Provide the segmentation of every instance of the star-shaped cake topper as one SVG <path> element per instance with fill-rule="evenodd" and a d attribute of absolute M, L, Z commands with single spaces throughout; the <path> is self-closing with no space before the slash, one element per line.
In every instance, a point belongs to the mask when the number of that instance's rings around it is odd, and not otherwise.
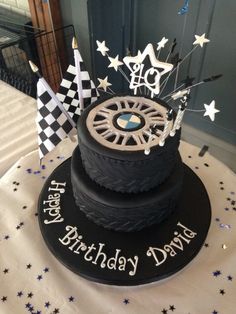
<path fill-rule="evenodd" d="M 161 39 L 162 40 L 157 43 L 158 47 L 157 46 L 157 51 L 161 49 L 162 47 L 163 49 L 165 45 L 168 41 L 169 40 L 164 37 Z"/>
<path fill-rule="evenodd" d="M 169 63 L 159 61 L 156 57 L 153 46 L 152 44 L 148 44 L 142 53 L 139 51 L 137 56 L 131 57 L 133 56 L 126 56 L 123 60 L 125 64 L 131 72 L 131 76 L 130 89 L 134 89 L 134 94 L 136 94 L 139 87 L 144 86 L 148 88 L 151 92 L 151 97 L 152 97 L 160 92 L 160 80 L 161 76 L 168 72 L 172 70 L 173 65 Z M 144 61 L 146 57 L 148 57 L 151 65 L 151 67 L 144 71 Z M 160 71 L 156 69 L 163 69 Z"/>
<path fill-rule="evenodd" d="M 108 82 L 108 76 L 107 76 L 103 79 L 98 78 L 98 80 L 100 84 L 99 83 L 98 88 L 103 88 L 104 90 L 105 91 L 106 91 L 108 87 L 112 85 L 112 84 Z"/>
<path fill-rule="evenodd" d="M 209 105 L 205 104 L 204 105 L 204 106 L 206 110 L 204 114 L 204 116 L 209 116 L 212 122 L 213 121 L 215 120 L 215 114 L 221 111 L 219 109 L 218 111 L 215 107 L 215 100 L 213 100 Z"/>
<path fill-rule="evenodd" d="M 96 41 L 97 45 L 97 51 L 101 52 L 102 55 L 105 56 L 107 52 L 108 50 L 109 52 L 109 48 L 106 47 L 105 42 L 106 41 L 100 42 L 98 40 Z"/>
<path fill-rule="evenodd" d="M 109 66 L 107 67 L 112 67 L 116 70 L 114 71 L 117 71 L 119 66 L 123 64 L 124 63 L 118 60 L 119 56 L 118 54 L 115 58 L 109 57 L 108 58 L 110 62 Z"/>
<path fill-rule="evenodd" d="M 205 33 L 200 36 L 198 35 L 195 35 L 196 40 L 193 42 L 193 45 L 200 45 L 202 48 L 204 44 L 210 42 L 210 40 L 206 38 L 205 37 Z"/>

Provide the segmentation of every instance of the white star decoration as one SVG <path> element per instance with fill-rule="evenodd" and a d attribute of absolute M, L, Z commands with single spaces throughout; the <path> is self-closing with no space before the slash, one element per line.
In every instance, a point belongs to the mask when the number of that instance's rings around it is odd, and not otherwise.
<path fill-rule="evenodd" d="M 166 37 L 163 37 L 160 42 L 157 43 L 158 47 L 157 46 L 157 51 L 161 49 L 162 47 L 163 49 L 165 45 L 168 41 L 168 39 L 164 38 Z"/>
<path fill-rule="evenodd" d="M 160 80 L 161 76 L 168 72 L 172 70 L 173 65 L 169 63 L 159 61 L 156 57 L 154 49 L 152 44 L 148 44 L 142 54 L 140 51 L 139 51 L 137 56 L 132 57 L 130 56 L 124 57 L 123 60 L 125 64 L 131 72 L 131 77 L 130 88 L 134 90 L 135 95 L 138 87 L 145 86 L 151 91 L 151 97 L 160 92 Z M 148 56 L 151 64 L 150 68 L 144 71 L 144 64 L 142 63 L 147 56 Z M 155 68 L 162 69 L 162 71 L 159 71 Z"/>
<path fill-rule="evenodd" d="M 109 51 L 109 47 L 108 49 L 105 45 L 105 41 L 101 42 L 100 43 L 97 39 L 96 44 L 97 42 L 97 48 L 98 46 L 97 51 L 100 51 L 103 56 L 105 56 L 107 51 Z"/>
<path fill-rule="evenodd" d="M 195 36 L 196 40 L 194 41 L 193 45 L 201 45 L 199 46 L 203 47 L 203 44 L 206 43 L 210 42 L 210 40 L 206 38 L 205 37 L 205 32 L 204 34 L 200 36 L 196 35 Z"/>
<path fill-rule="evenodd" d="M 115 58 L 109 57 L 108 58 L 110 61 L 110 63 L 108 67 L 112 67 L 117 71 L 119 66 L 123 64 L 124 63 L 118 60 L 119 56 L 118 54 Z"/>
<path fill-rule="evenodd" d="M 206 110 L 204 114 L 204 116 L 209 116 L 212 122 L 213 121 L 215 120 L 215 114 L 221 111 L 219 109 L 218 111 L 215 107 L 215 100 L 213 100 L 209 105 L 205 104 L 204 105 L 204 106 Z"/>
<path fill-rule="evenodd" d="M 103 88 L 105 92 L 107 89 L 107 87 L 111 86 L 112 84 L 108 82 L 108 76 L 107 76 L 103 79 L 98 78 L 98 80 L 100 84 L 99 83 L 98 88 Z"/>

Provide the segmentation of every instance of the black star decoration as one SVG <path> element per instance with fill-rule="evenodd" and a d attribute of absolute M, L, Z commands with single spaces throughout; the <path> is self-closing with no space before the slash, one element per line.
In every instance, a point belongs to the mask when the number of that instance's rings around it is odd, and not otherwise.
<path fill-rule="evenodd" d="M 27 264 L 26 267 L 28 269 L 29 269 L 33 266 L 31 264 Z"/>
<path fill-rule="evenodd" d="M 213 275 L 216 277 L 220 275 L 221 275 L 221 271 L 217 270 L 213 272 Z"/>
<path fill-rule="evenodd" d="M 74 301 L 74 297 L 72 296 L 71 296 L 67 299 L 69 299 L 69 302 L 73 302 Z"/>
<path fill-rule="evenodd" d="M 53 312 L 55 314 L 59 313 L 59 309 L 57 308 L 55 308 Z"/>
<path fill-rule="evenodd" d="M 128 303 L 129 305 L 129 299 L 124 299 L 123 303 L 127 305 Z"/>
<path fill-rule="evenodd" d="M 37 278 L 39 281 L 42 280 L 43 276 L 42 275 L 38 275 Z"/>
<path fill-rule="evenodd" d="M 169 311 L 170 310 L 173 312 L 176 308 L 175 309 L 174 305 L 170 305 L 169 307 Z"/>
<path fill-rule="evenodd" d="M 165 308 L 161 311 L 163 314 L 167 314 L 167 310 Z"/>
<path fill-rule="evenodd" d="M 48 308 L 49 308 L 50 304 L 51 306 L 50 302 L 45 302 L 45 307 Z"/>
<path fill-rule="evenodd" d="M 205 247 L 209 247 L 209 244 L 207 243 L 204 244 Z"/>
<path fill-rule="evenodd" d="M 34 297 L 33 296 L 33 293 L 31 292 L 29 293 L 28 293 L 27 297 L 30 298 Z"/>
<path fill-rule="evenodd" d="M 23 294 L 22 290 L 21 292 L 20 290 L 17 294 L 18 297 L 21 297 Z"/>
<path fill-rule="evenodd" d="M 186 79 L 181 82 L 185 84 L 185 88 L 186 88 L 193 85 L 193 81 L 196 79 L 193 77 L 189 77 L 189 75 L 186 76 L 188 77 L 184 78 Z"/>
<path fill-rule="evenodd" d="M 6 302 L 7 300 L 7 296 L 4 296 L 1 298 L 2 302 Z"/>
<path fill-rule="evenodd" d="M 27 308 L 30 308 L 32 306 L 30 305 L 32 304 L 29 303 L 25 304 L 26 309 Z"/>
<path fill-rule="evenodd" d="M 228 278 L 227 279 L 230 281 L 234 280 L 232 279 L 234 278 L 230 275 L 226 277 Z"/>
<path fill-rule="evenodd" d="M 220 294 L 222 295 L 226 294 L 225 293 L 224 289 L 220 289 Z"/>
<path fill-rule="evenodd" d="M 215 310 L 211 313 L 213 314 L 217 314 L 219 313 Z"/>
<path fill-rule="evenodd" d="M 45 267 L 43 271 L 46 273 L 47 272 L 49 272 L 49 268 L 47 267 Z"/>
<path fill-rule="evenodd" d="M 9 269 L 4 269 L 3 272 L 5 274 L 7 274 L 9 271 Z"/>

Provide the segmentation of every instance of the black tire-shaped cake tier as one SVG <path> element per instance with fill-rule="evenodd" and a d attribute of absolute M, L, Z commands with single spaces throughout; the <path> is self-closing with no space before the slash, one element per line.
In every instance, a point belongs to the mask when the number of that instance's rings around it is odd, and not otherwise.
<path fill-rule="evenodd" d="M 173 170 L 178 158 L 178 149 L 180 137 L 180 130 L 177 131 L 174 137 L 168 136 L 164 146 L 158 146 L 159 142 L 165 123 L 167 110 L 171 108 L 160 100 L 153 100 L 146 97 L 132 96 L 115 96 L 98 101 L 86 108 L 79 120 L 78 127 L 78 137 L 83 165 L 90 178 L 101 186 L 117 192 L 137 193 L 146 191 L 162 183 L 170 175 Z M 154 127 L 156 133 L 150 137 L 150 129 Z M 169 124 L 168 133 L 172 129 L 173 123 L 172 120 Z M 149 154 L 144 153 L 146 149 L 151 149 Z"/>
<path fill-rule="evenodd" d="M 89 219 L 105 228 L 125 232 L 136 231 L 160 222 L 169 216 L 176 206 L 182 186 L 183 172 L 183 166 L 179 154 L 177 162 L 170 176 L 161 185 L 146 192 L 135 194 L 122 193 L 109 190 L 98 185 L 89 178 L 84 169 L 81 159 L 79 146 L 73 152 L 71 164 L 71 178 L 74 196 L 76 204 L 86 215 Z"/>

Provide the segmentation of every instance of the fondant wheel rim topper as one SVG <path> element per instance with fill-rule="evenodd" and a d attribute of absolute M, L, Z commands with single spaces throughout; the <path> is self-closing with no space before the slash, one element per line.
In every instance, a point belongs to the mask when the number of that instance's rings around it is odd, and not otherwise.
<path fill-rule="evenodd" d="M 147 146 L 152 147 L 158 145 L 166 120 L 166 116 L 168 109 L 154 101 L 150 99 L 142 97 L 124 96 L 120 97 L 119 96 L 108 99 L 95 107 L 89 112 L 86 121 L 87 127 L 91 135 L 96 141 L 109 148 L 124 151 L 130 151 L 145 150 Z M 173 125 L 173 122 L 169 123 L 167 131 L 169 135 Z M 155 134 L 151 134 L 151 128 L 155 127 Z"/>

